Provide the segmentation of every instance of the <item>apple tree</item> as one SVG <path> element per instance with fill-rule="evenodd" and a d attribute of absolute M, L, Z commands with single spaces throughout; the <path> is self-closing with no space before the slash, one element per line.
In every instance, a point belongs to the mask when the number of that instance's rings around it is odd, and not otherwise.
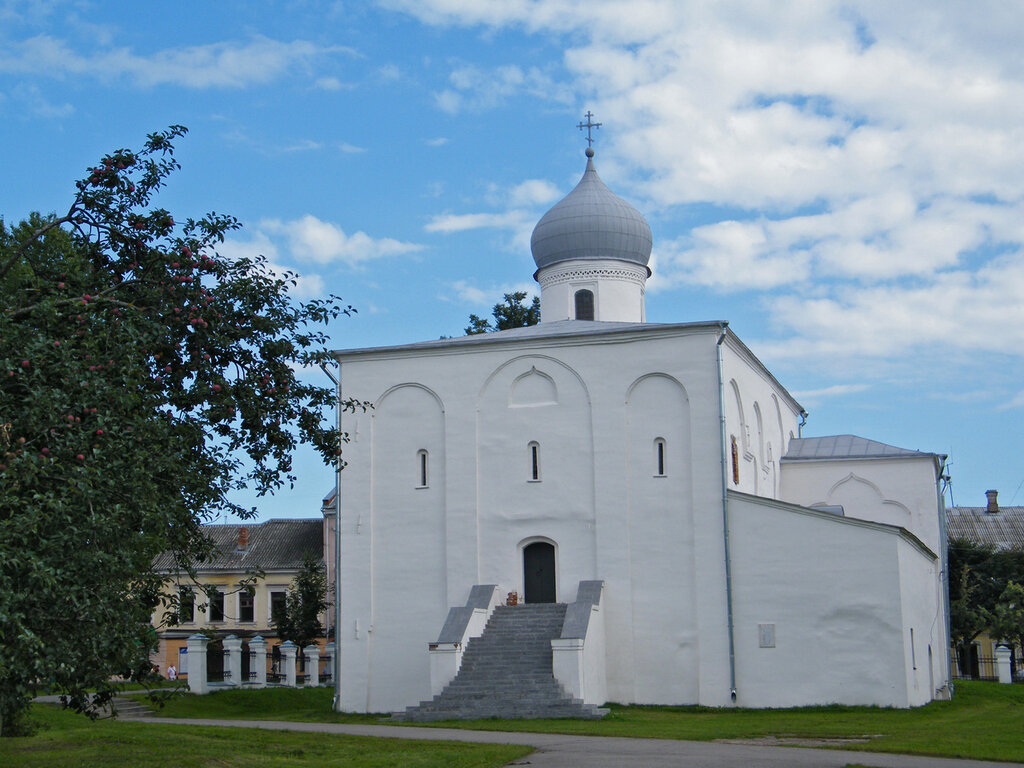
<path fill-rule="evenodd" d="M 161 599 L 161 577 L 151 566 L 157 553 L 172 551 L 183 571 L 202 560 L 210 545 L 200 524 L 223 512 L 252 516 L 230 499 L 242 486 L 266 494 L 294 481 L 290 456 L 300 441 L 311 443 L 327 462 L 339 458 L 342 438 L 330 424 L 335 390 L 301 381 L 295 371 L 328 360 L 326 322 L 352 311 L 335 296 L 300 303 L 289 295 L 297 276 L 271 270 L 263 258 L 230 260 L 218 254 L 217 246 L 239 223 L 216 213 L 180 221 L 154 204 L 157 193 L 177 167 L 172 144 L 187 131 L 176 126 L 149 136 L 141 151 L 112 151 L 86 172 L 65 214 L 37 215 L 10 227 L 0 219 L 0 734 L 17 733 L 32 695 L 42 689 L 63 694 L 70 706 L 90 714 L 117 691 L 111 677 L 146 679 L 155 636 L 149 617 Z"/>

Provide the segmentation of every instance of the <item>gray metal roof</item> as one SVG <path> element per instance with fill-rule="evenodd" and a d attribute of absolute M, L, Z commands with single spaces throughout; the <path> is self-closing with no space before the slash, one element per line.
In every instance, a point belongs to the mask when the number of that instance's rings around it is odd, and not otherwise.
<path fill-rule="evenodd" d="M 796 438 L 791 441 L 786 455 L 782 457 L 782 461 L 797 461 L 820 460 L 889 458 L 900 457 L 934 457 L 936 454 L 900 448 L 853 435 L 842 435 L 806 438 Z"/>
<path fill-rule="evenodd" d="M 652 236 L 650 227 L 639 211 L 613 193 L 600 179 L 593 164 L 592 153 L 589 149 L 585 174 L 575 188 L 544 215 L 535 227 L 531 237 L 531 250 L 538 269 L 571 259 L 602 258 L 614 258 L 647 266 L 652 248 Z"/>
<path fill-rule="evenodd" d="M 949 540 L 962 539 L 981 544 L 991 545 L 998 549 L 1024 549 L 1024 506 L 1000 507 L 998 511 L 993 513 L 987 512 L 987 507 L 974 507 L 954 506 L 947 509 L 947 534 Z"/>
<path fill-rule="evenodd" d="M 346 356 L 417 350 L 445 350 L 462 347 L 473 347 L 497 344 L 512 341 L 598 336 L 606 334 L 624 333 L 650 334 L 662 330 L 668 331 L 689 329 L 720 328 L 723 322 L 659 323 L 588 321 L 571 319 L 558 321 L 542 322 L 536 325 L 500 331 L 433 340 L 402 345 L 336 350 L 332 353 L 337 356 Z"/>
<path fill-rule="evenodd" d="M 199 572 L 262 570 L 266 571 L 295 569 L 300 567 L 307 553 L 311 553 L 321 559 L 323 554 L 323 519 L 307 519 L 279 520 L 275 519 L 260 523 L 243 523 L 228 525 L 203 525 L 203 530 L 214 542 L 216 550 L 211 560 L 196 565 Z M 154 567 L 158 570 L 170 570 L 176 568 L 172 556 L 167 552 L 155 558 Z M 248 545 L 244 551 L 238 549 L 239 529 L 248 528 Z"/>

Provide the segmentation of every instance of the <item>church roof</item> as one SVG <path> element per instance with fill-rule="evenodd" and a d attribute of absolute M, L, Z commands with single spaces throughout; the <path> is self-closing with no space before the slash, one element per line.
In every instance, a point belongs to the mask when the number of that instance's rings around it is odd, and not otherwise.
<path fill-rule="evenodd" d="M 717 329 L 727 324 L 720 321 L 681 323 L 651 323 L 569 320 L 543 322 L 535 325 L 493 332 L 439 339 L 402 345 L 336 350 L 332 353 L 337 357 L 372 355 L 383 352 L 396 352 L 484 346 L 518 341 L 598 336 L 618 334 L 653 334 L 683 330 Z"/>
<path fill-rule="evenodd" d="M 538 269 L 557 263 L 575 259 L 612 258 L 636 263 L 646 267 L 649 261 L 652 248 L 652 236 L 650 227 L 642 215 L 635 208 L 612 192 L 599 177 L 593 164 L 593 150 L 588 148 L 585 173 L 575 188 L 544 215 L 535 227 L 531 237 L 531 250 Z"/>
<path fill-rule="evenodd" d="M 990 545 L 998 549 L 1024 549 L 1024 506 L 1000 506 L 996 512 L 988 512 L 986 507 L 974 507 L 955 506 L 947 508 L 947 533 L 950 540 L 961 539 L 984 545 Z"/>
<path fill-rule="evenodd" d="M 262 570 L 266 571 L 298 569 L 309 552 L 319 558 L 323 556 L 323 519 L 274 519 L 262 523 L 219 525 L 204 525 L 201 530 L 214 541 L 215 549 L 210 559 L 196 565 L 199 572 Z M 154 569 L 167 571 L 174 570 L 176 565 L 170 553 L 163 553 L 154 560 Z M 240 528 L 247 528 L 248 542 L 244 550 L 238 549 Z"/>
<path fill-rule="evenodd" d="M 724 330 L 731 345 L 770 380 L 776 384 L 798 412 L 803 412 L 802 407 L 753 353 L 731 330 L 726 321 L 709 321 L 682 323 L 664 323 L 567 320 L 541 322 L 536 325 L 500 331 L 433 340 L 402 345 L 333 350 L 332 355 L 340 361 L 366 359 L 469 352 L 492 346 L 527 344 L 534 341 L 542 343 L 574 343 L 614 341 L 628 342 L 693 333 L 720 333 Z"/>
<path fill-rule="evenodd" d="M 781 461 L 801 461 L 851 459 L 869 459 L 903 457 L 934 457 L 936 454 L 901 448 L 849 434 L 808 438 L 796 438 L 790 441 L 789 449 Z"/>

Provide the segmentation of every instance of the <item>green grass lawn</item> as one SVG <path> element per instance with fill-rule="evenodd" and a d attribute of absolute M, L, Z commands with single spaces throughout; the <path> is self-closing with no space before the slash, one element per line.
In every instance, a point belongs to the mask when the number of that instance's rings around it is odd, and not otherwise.
<path fill-rule="evenodd" d="M 30 717 L 42 727 L 32 737 L 0 739 L 0 765 L 30 768 L 80 768 L 84 766 L 103 766 L 107 768 L 333 768 L 381 768 L 399 765 L 414 768 L 498 768 L 531 752 L 528 747 L 416 741 L 247 729 L 124 722 L 109 719 L 93 722 L 81 716 L 46 705 L 35 705 Z"/>
<path fill-rule="evenodd" d="M 843 745 L 847 749 L 1024 762 L 1024 686 L 960 682 L 953 700 L 907 710 L 838 706 L 767 710 L 680 707 L 612 706 L 610 714 L 600 721 L 568 720 L 526 720 L 449 721 L 433 725 L 457 728 L 653 738 L 704 740 L 754 738 L 766 736 L 793 736 L 805 738 L 841 738 L 872 736 L 868 743 Z M 337 714 L 330 711 L 332 692 L 328 689 L 270 689 L 262 691 L 225 691 L 203 697 L 189 696 L 173 699 L 159 715 L 179 717 L 207 717 L 233 719 L 270 719 L 333 722 L 386 722 L 382 716 Z"/>

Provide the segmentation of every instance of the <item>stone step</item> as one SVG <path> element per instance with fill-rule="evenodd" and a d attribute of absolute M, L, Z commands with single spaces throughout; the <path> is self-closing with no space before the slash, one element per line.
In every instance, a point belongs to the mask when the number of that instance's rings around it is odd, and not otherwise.
<path fill-rule="evenodd" d="M 481 636 L 467 643 L 459 673 L 439 695 L 393 716 L 397 719 L 419 722 L 449 719 L 518 718 L 601 718 L 607 711 L 571 698 L 552 675 L 551 639 L 560 636 L 566 610 L 565 604 L 529 604 L 520 606 L 499 606 L 492 613 Z"/>

